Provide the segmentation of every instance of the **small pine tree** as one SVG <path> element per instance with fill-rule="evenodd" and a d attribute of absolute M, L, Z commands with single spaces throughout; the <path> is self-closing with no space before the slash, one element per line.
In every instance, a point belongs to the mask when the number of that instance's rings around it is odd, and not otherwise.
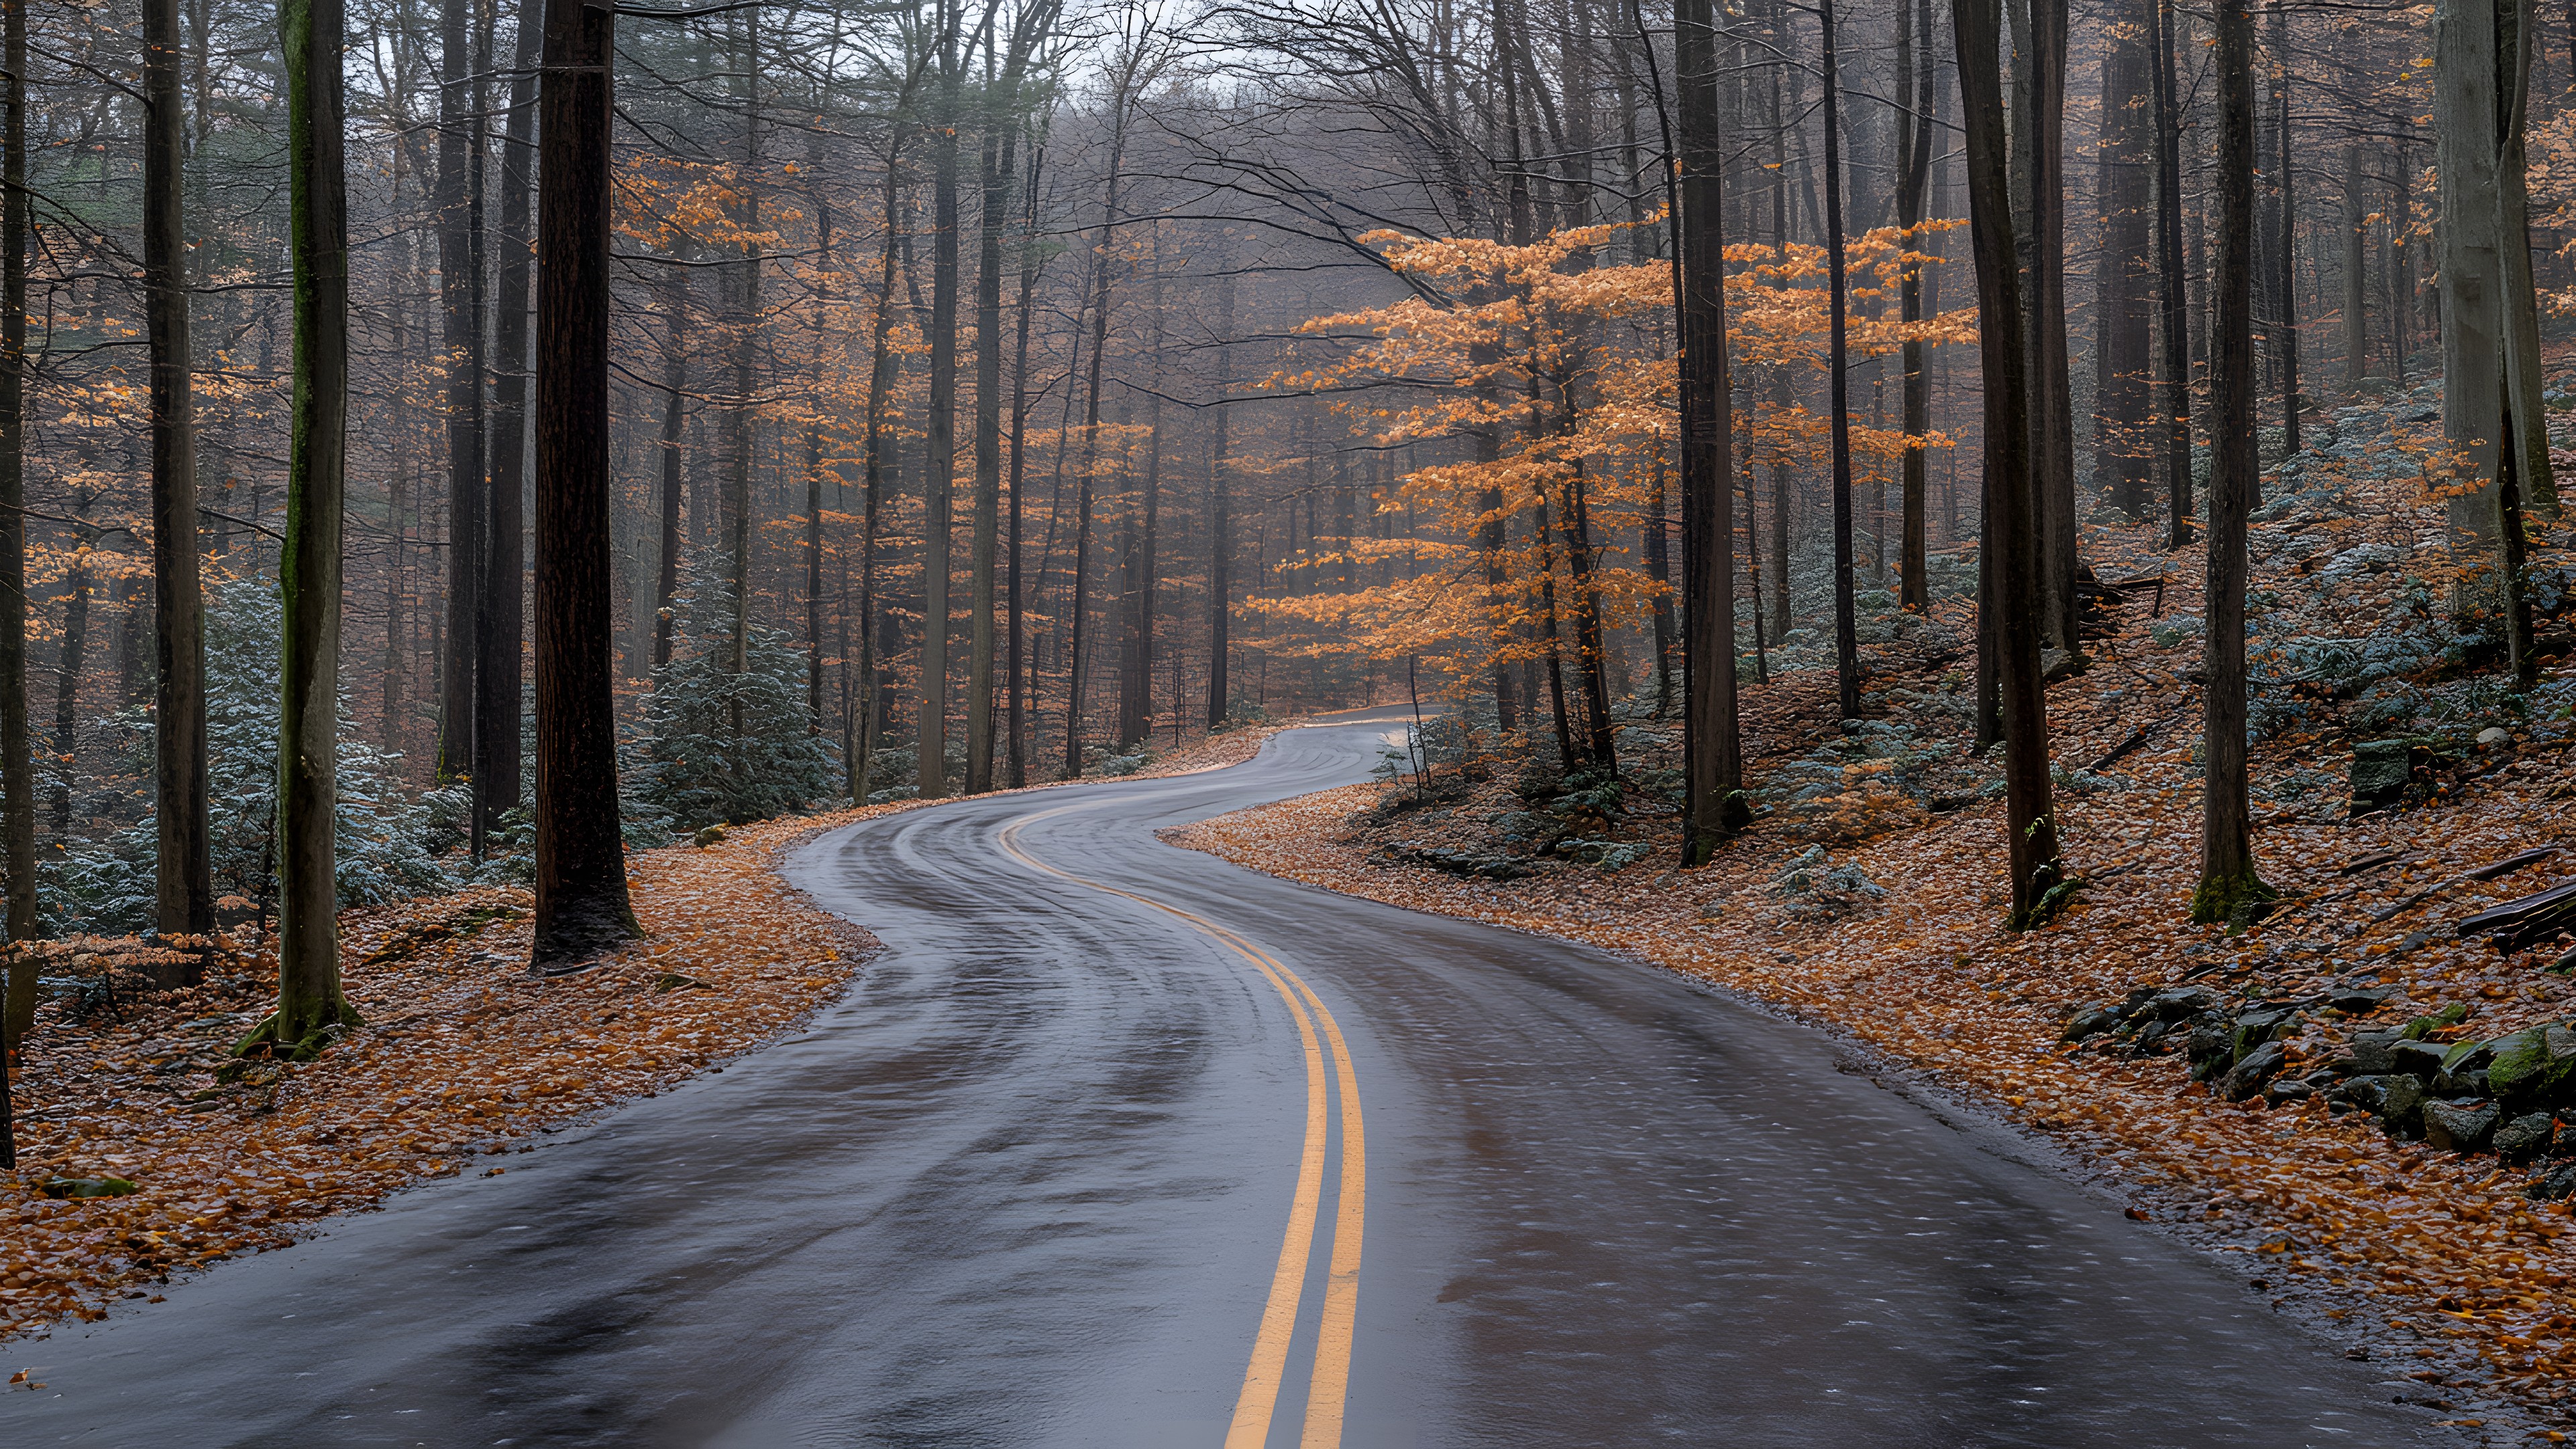
<path fill-rule="evenodd" d="M 710 549 L 691 559 L 684 592 L 672 601 L 678 624 L 671 661 L 654 671 L 640 764 L 631 772 L 629 791 L 645 812 L 663 817 L 674 832 L 689 833 L 709 824 L 749 822 L 794 810 L 837 792 L 841 776 L 832 741 L 813 731 L 805 697 L 807 655 L 778 630 L 751 624 L 742 672 L 731 671 L 732 590 L 728 555 Z"/>
<path fill-rule="evenodd" d="M 211 861 L 215 893 L 267 906 L 273 900 L 281 607 L 272 582 L 230 579 L 210 587 L 205 630 Z M 358 738 L 344 691 L 337 753 L 336 880 L 339 903 L 346 908 L 450 889 L 455 882 L 436 857 L 439 799 L 410 799 L 399 782 L 399 758 Z M 156 818 L 148 810 L 137 823 L 49 861 L 43 904 L 51 930 L 112 935 L 147 931 L 155 916 Z M 142 779 L 151 779 L 153 720 L 149 709 L 137 707 L 117 716 Z"/>

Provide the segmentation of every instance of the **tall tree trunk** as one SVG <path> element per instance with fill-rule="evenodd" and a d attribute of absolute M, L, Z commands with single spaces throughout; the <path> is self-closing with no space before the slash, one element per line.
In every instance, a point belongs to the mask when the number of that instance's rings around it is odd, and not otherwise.
<path fill-rule="evenodd" d="M 343 11 L 341 0 L 282 0 L 279 11 L 288 94 L 289 242 L 293 282 L 293 368 L 285 535 L 279 557 L 283 608 L 277 838 L 279 998 L 276 1013 L 251 1036 L 297 1055 L 309 1055 L 359 1018 L 342 991 L 337 947 L 335 866 L 337 673 L 342 601 L 342 550 L 348 370 L 348 274 L 342 97 Z"/>
<path fill-rule="evenodd" d="M 1088 575 L 1095 497 L 1093 471 L 1098 455 L 1102 363 L 1106 348 L 1115 269 L 1113 247 L 1134 74 L 1132 62 L 1114 90 L 1111 143 L 1102 220 L 1092 251 L 1092 328 L 1084 419 L 1082 463 L 1078 476 L 1074 555 L 1067 654 L 1066 776 L 1079 777 L 1083 770 L 1081 735 Z"/>
<path fill-rule="evenodd" d="M 674 264 L 667 270 L 662 310 L 667 331 L 665 363 L 665 401 L 658 442 L 660 469 L 659 519 L 660 523 L 655 599 L 653 665 L 657 671 L 671 661 L 676 623 L 672 605 L 678 582 L 686 386 L 687 382 L 689 285 L 688 248 L 684 238 L 675 245 Z"/>
<path fill-rule="evenodd" d="M 531 970 L 545 972 L 587 962 L 637 934 L 624 866 L 615 744 L 608 373 L 613 9 L 576 0 L 546 0 L 543 56 L 548 83 L 541 89 L 534 623 L 537 731 L 535 915 Z"/>
<path fill-rule="evenodd" d="M 501 153 L 494 307 L 494 360 L 488 453 L 490 463 L 484 575 L 484 634 L 478 650 L 476 757 L 490 821 L 517 807 L 522 795 L 523 642 L 526 631 L 523 613 L 528 346 L 534 239 L 530 234 L 537 71 L 542 33 L 541 0 L 522 0 Z M 478 140 L 486 130 L 478 116 Z"/>
<path fill-rule="evenodd" d="M 1685 662 L 1685 862 L 1700 865 L 1751 818 L 1743 793 L 1734 609 L 1732 418 L 1723 285 L 1721 81 L 1716 9 L 1711 0 L 1679 0 L 1674 22 L 1678 144 L 1669 146 L 1678 175 L 1676 298 L 1682 463 Z"/>
<path fill-rule="evenodd" d="M 200 587 L 189 313 L 191 300 L 181 205 L 184 179 L 178 0 L 145 0 L 144 13 L 145 170 L 145 288 L 151 358 L 153 543 L 157 681 L 155 697 L 157 864 L 156 926 L 163 935 L 205 934 L 213 925 L 208 811 L 202 596 Z M 175 979 L 192 985 L 203 970 L 193 966 Z"/>
<path fill-rule="evenodd" d="M 1997 61 L 2001 40 L 1997 0 L 1958 0 L 1953 9 L 1980 310 L 1980 346 L 1984 377 L 1984 557 L 1993 560 L 1979 612 L 1992 620 L 2005 761 L 2006 811 L 2012 902 L 2008 922 L 2014 929 L 2044 923 L 2063 875 L 2051 794 L 2045 702 L 2040 668 L 2039 549 L 2030 478 L 2028 331 L 2022 320 L 2004 138 L 1999 134 L 2004 102 Z"/>
<path fill-rule="evenodd" d="M 1232 266 L 1229 234 L 1220 227 L 1213 241 L 1211 264 L 1217 276 L 1215 322 L 1218 332 L 1212 386 L 1219 404 L 1212 409 L 1208 485 L 1209 551 L 1209 655 L 1205 719 L 1212 732 L 1228 720 L 1230 700 L 1230 635 L 1234 541 L 1230 468 L 1230 393 L 1233 380 L 1231 340 L 1237 325 L 1237 285 Z"/>
<path fill-rule="evenodd" d="M 2074 483 L 2074 452 L 2065 291 L 2065 217 L 2064 110 L 2068 54 L 2068 0 L 2026 0 L 2030 7 L 2028 77 L 2027 137 L 2016 137 L 2027 146 L 2031 235 L 2023 243 L 2029 259 L 2029 309 L 2024 320 L 2030 331 L 2032 462 L 2040 553 L 2039 602 L 2047 639 L 2070 653 L 2080 652 L 2075 619 L 2079 542 Z"/>
<path fill-rule="evenodd" d="M 2507 506 L 2527 505 L 2547 517 L 2559 513 L 2547 433 L 2537 290 L 2531 260 L 2526 142 L 2531 59 L 2536 50 L 2536 7 L 2531 0 L 2500 0 L 2497 23 L 2501 45 L 2497 69 L 2500 105 L 2497 126 L 2499 233 L 2509 243 L 2501 248 L 2504 282 L 2502 321 L 2508 418 L 2513 422 L 2515 493 Z M 2525 606 L 2518 592 L 2515 607 Z"/>
<path fill-rule="evenodd" d="M 729 413 L 729 469 L 724 507 L 731 569 L 731 631 L 728 673 L 738 676 L 747 670 L 752 586 L 751 555 L 756 532 L 751 481 L 756 427 L 753 403 L 757 345 L 761 328 L 764 250 L 758 238 L 761 225 L 761 119 L 759 9 L 746 10 L 745 46 L 739 74 L 745 104 L 742 171 L 736 189 L 735 221 L 744 240 L 736 303 L 733 360 L 733 396 Z M 729 700 L 728 723 L 737 774 L 744 768 L 740 743 L 746 727 L 743 698 L 737 689 Z"/>
<path fill-rule="evenodd" d="M 887 485 L 887 413 L 896 376 L 896 360 L 890 342 L 894 287 L 902 227 L 900 147 L 907 130 L 902 116 L 911 94 L 909 84 L 898 103 L 887 151 L 883 203 L 883 238 L 871 326 L 871 366 L 863 438 L 863 515 L 860 541 L 861 587 L 859 610 L 859 732 L 855 757 L 849 767 L 852 804 L 866 804 L 871 763 L 878 745 L 882 715 L 882 660 L 877 642 L 877 559 L 883 500 Z"/>
<path fill-rule="evenodd" d="M 2191 541 L 2190 521 L 2193 483 L 2190 422 L 2192 365 L 2189 326 L 2188 265 L 2183 236 L 2183 174 L 2180 158 L 2181 105 L 2176 76 L 2175 0 L 2148 0 L 2144 8 L 2151 26 L 2157 183 L 2156 210 L 2161 354 L 2156 413 L 2161 429 L 2168 512 L 2167 547 L 2179 549 Z"/>
<path fill-rule="evenodd" d="M 78 691 L 86 659 L 88 623 L 95 586 L 84 536 L 82 551 L 74 554 L 65 579 L 68 590 L 55 682 L 54 753 L 63 771 L 54 791 L 52 828 L 58 848 L 65 846 L 73 815 L 72 778 L 75 770 L 79 716 Z"/>
<path fill-rule="evenodd" d="M 471 148 L 470 128 L 481 120 L 467 115 L 473 68 L 468 47 L 468 0 L 442 0 L 439 23 L 441 44 L 436 194 L 448 469 L 448 539 L 442 699 L 435 769 L 438 780 L 472 779 L 477 767 L 475 748 L 478 616 L 482 596 L 481 566 L 485 556 L 483 462 L 478 424 L 481 401 L 479 311 L 473 294 L 476 276 L 467 181 Z M 482 824 L 478 784 L 472 829 L 476 857 L 481 853 Z"/>
<path fill-rule="evenodd" d="M 1901 9 L 1898 18 L 1898 74 L 1901 85 L 1911 71 L 1916 89 L 1913 110 L 1899 114 L 1899 154 L 1902 168 L 1897 206 L 1908 257 L 1900 272 L 1900 316 L 1907 324 L 1919 323 L 1924 317 L 1923 268 L 1914 258 L 1928 240 L 1921 230 L 1933 161 L 1933 138 L 1938 126 L 1937 55 L 1932 44 L 1930 0 L 1915 0 L 1911 23 Z M 1903 345 L 1903 429 L 1908 441 L 1901 474 L 1902 527 L 1899 570 L 1901 606 L 1919 613 L 1928 610 L 1926 507 L 1930 391 L 1921 341 L 1909 340 Z"/>
<path fill-rule="evenodd" d="M 1022 533 L 1025 468 L 1025 425 L 1029 404 L 1027 386 L 1028 356 L 1033 314 L 1031 304 L 1040 269 L 1041 250 L 1034 244 L 1038 202 L 1045 152 L 1044 130 L 1034 141 L 1024 203 L 1022 256 L 1018 289 L 1010 441 L 1009 519 L 1006 547 L 1006 726 L 1009 788 L 1027 785 L 1027 680 L 1029 675 L 1023 610 Z"/>
<path fill-rule="evenodd" d="M 2134 7 L 2108 16 L 2115 23 L 2102 64 L 2102 109 L 2097 192 L 2102 219 L 2096 290 L 2095 484 L 2107 502 L 2133 518 L 2147 519 L 2155 512 L 2151 487 L 2152 337 L 2147 295 L 2150 278 L 2154 157 L 2150 67 L 2145 41 L 2153 26 L 2132 26 L 2131 16 L 2155 0 L 2134 0 Z"/>
<path fill-rule="evenodd" d="M 1002 453 L 1001 422 L 1003 228 L 1008 212 L 1017 129 L 997 101 L 987 104 L 980 160 L 979 254 L 976 287 L 975 511 L 970 564 L 970 652 L 966 703 L 967 755 L 965 789 L 980 794 L 994 787 L 994 670 L 996 661 L 995 590 L 1000 526 Z"/>
<path fill-rule="evenodd" d="M 28 712 L 24 415 L 27 207 L 25 181 L 25 0 L 0 0 L 0 113 L 0 869 L 6 870 L 6 939 L 13 942 L 37 939 L 35 784 Z M 5 1004 L 0 1004 L 0 1065 L 32 1021 L 38 988 L 37 961 L 19 955 L 7 967 Z M 6 1103 L 5 1075 L 0 1073 L 0 1103 Z"/>
<path fill-rule="evenodd" d="M 2257 470 L 2251 250 L 2256 228 L 2254 189 L 2255 131 L 2252 28 L 2244 0 L 2217 0 L 2215 16 L 2219 135 L 2219 224 L 2212 287 L 2215 312 L 2212 385 L 2213 421 L 2204 659 L 2204 724 L 2205 768 L 2201 878 L 2190 903 L 2193 921 L 2230 922 L 2273 893 L 2257 878 L 2251 853 L 2246 746 L 2246 695 L 2243 600 L 2247 583 L 2247 522 Z"/>
<path fill-rule="evenodd" d="M 2275 379 L 2281 394 L 2286 455 L 2301 451 L 2297 306 L 2295 279 L 2296 231 L 2291 143 L 2290 65 L 2286 7 L 2270 5 L 2273 57 L 2269 66 L 2274 106 L 2273 184 L 2275 209 L 2269 220 L 2271 243 L 2268 256 L 2275 266 L 2270 281 L 2271 304 L 2267 330 L 2274 359 Z M 2252 488 L 2259 491 L 2259 470 Z"/>
<path fill-rule="evenodd" d="M 832 212 L 829 197 L 817 189 L 809 192 L 809 204 L 816 218 L 817 254 L 814 319 L 812 417 L 805 428 L 806 536 L 806 573 L 805 586 L 809 731 L 820 735 L 824 726 L 823 539 L 824 490 L 822 381 L 826 362 L 834 241 Z M 809 173 L 821 171 L 819 154 L 809 154 Z"/>
<path fill-rule="evenodd" d="M 1829 303 L 1829 392 L 1834 548 L 1833 575 L 1839 720 L 1855 720 L 1861 711 L 1861 678 L 1857 650 L 1854 587 L 1854 547 L 1848 379 L 1848 307 L 1839 111 L 1840 83 L 1833 0 L 1820 0 L 1823 94 L 1821 122 L 1824 134 Z"/>
<path fill-rule="evenodd" d="M 932 131 L 932 297 L 929 321 L 929 379 L 922 557 L 924 589 L 916 784 L 920 798 L 936 798 L 946 793 L 947 685 L 953 494 L 956 457 L 957 318 L 959 281 L 958 195 L 960 97 L 953 27 L 942 33 L 940 123 Z"/>
<path fill-rule="evenodd" d="M 1147 304 L 1150 315 L 1147 461 L 1140 490 L 1129 502 L 1122 545 L 1120 616 L 1121 632 L 1117 737 L 1121 750 L 1139 748 L 1149 737 L 1152 711 L 1152 651 L 1155 617 L 1155 556 L 1162 446 L 1162 355 L 1165 343 L 1161 227 L 1153 223 Z M 1347 520 L 1349 494 L 1344 490 L 1342 499 Z M 1349 571 L 1345 551 L 1345 583 Z"/>

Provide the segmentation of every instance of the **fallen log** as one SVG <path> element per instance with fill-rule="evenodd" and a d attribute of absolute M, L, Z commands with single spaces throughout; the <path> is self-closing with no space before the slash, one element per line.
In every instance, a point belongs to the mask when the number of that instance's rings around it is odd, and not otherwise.
<path fill-rule="evenodd" d="M 2576 932 L 2576 882 L 2571 882 L 2475 913 L 2459 922 L 2454 931 L 2463 940 L 2483 935 L 2492 937 L 2500 953 L 2509 954 L 2546 940 Z"/>

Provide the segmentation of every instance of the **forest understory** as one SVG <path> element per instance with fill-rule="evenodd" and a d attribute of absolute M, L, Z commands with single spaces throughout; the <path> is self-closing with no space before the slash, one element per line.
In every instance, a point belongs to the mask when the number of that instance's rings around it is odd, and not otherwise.
<path fill-rule="evenodd" d="M 790 850 L 830 828 L 935 802 L 905 801 L 767 820 L 632 857 L 633 898 L 645 941 L 579 974 L 544 979 L 527 974 L 529 893 L 520 887 L 485 887 L 344 913 L 341 936 L 347 992 L 366 1022 L 311 1063 L 233 1057 L 232 1048 L 264 1015 L 277 987 L 275 950 L 251 928 L 232 938 L 199 989 L 141 991 L 132 939 L 77 938 L 48 944 L 50 992 L 11 1079 L 17 1105 L 18 1171 L 0 1175 L 0 1338 L 46 1335 L 61 1320 L 96 1321 L 122 1301 L 156 1302 L 171 1279 L 232 1257 L 288 1247 L 334 1213 L 368 1208 L 407 1186 L 460 1175 L 500 1176 L 540 1139 L 729 1063 L 787 1034 L 842 995 L 876 944 L 865 932 L 812 906 L 773 870 Z M 1248 759 L 1276 726 L 1188 736 L 1180 747 L 1147 755 L 1136 776 L 1210 769 Z"/>
<path fill-rule="evenodd" d="M 1828 618 L 1821 654 L 1797 634 L 1745 697 L 1746 776 L 1757 818 L 1704 868 L 1680 871 L 1679 730 L 1642 695 L 1621 725 L 1619 778 L 1562 767 L 1445 718 L 1422 730 L 1429 761 L 1389 759 L 1388 779 L 1222 817 L 1170 838 L 1258 870 L 1359 896 L 1597 945 L 1703 980 L 1848 1037 L 1902 1074 L 1957 1093 L 2064 1148 L 2126 1201 L 2128 1214 L 2226 1256 L 2254 1293 L 2412 1387 L 2399 1391 L 2488 1443 L 2558 1442 L 2576 1428 L 2575 1242 L 2569 1241 L 2576 1110 L 2531 1136 L 2557 1101 L 2503 1087 L 2515 1034 L 2576 1015 L 2576 982 L 2549 969 L 2566 943 L 2549 936 L 2508 953 L 2456 931 L 2471 914 L 2576 877 L 2563 802 L 2576 786 L 2576 648 L 2566 636 L 2576 532 L 2555 526 L 2531 564 L 2547 661 L 2539 688 L 2518 696 L 2422 581 L 2445 541 L 2421 461 L 2438 447 L 2438 392 L 2389 388 L 2346 409 L 2266 478 L 2253 529 L 2249 618 L 2256 862 L 2281 899 L 2257 919 L 2194 927 L 2186 909 L 2199 873 L 2200 547 L 2163 552 L 2149 528 L 2097 515 L 2084 538 L 2094 576 L 2119 583 L 2081 673 L 2052 684 L 2047 700 L 2065 855 L 2084 884 L 2053 927 L 2009 933 L 1999 762 L 1971 753 L 1974 617 L 1965 600 L 1936 598 L 1928 619 L 1864 609 L 1864 715 L 1838 729 Z M 2404 1068 L 2383 1058 L 2430 1049 L 2423 1081 L 2434 1107 L 2384 1100 Z M 2353 799 L 2355 746 L 2394 741 L 2395 776 L 2366 762 Z"/>

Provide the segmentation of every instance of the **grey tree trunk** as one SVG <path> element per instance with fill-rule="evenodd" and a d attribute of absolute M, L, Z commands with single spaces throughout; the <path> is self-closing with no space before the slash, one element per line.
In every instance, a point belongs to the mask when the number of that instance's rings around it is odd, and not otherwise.
<path fill-rule="evenodd" d="M 202 597 L 200 585 L 189 316 L 191 296 L 181 209 L 184 180 L 178 0 L 147 0 L 143 8 L 145 121 L 145 276 L 151 361 L 154 598 L 157 677 L 154 720 L 157 845 L 156 927 L 164 935 L 201 935 L 213 927 L 209 847 Z M 194 966 L 172 976 L 170 984 L 194 984 L 203 968 Z"/>
<path fill-rule="evenodd" d="M 479 267 L 473 248 L 467 174 L 471 161 L 470 129 L 480 126 L 480 116 L 468 117 L 472 67 L 468 41 L 467 0 L 443 0 L 440 13 L 441 55 L 438 140 L 437 223 L 446 389 L 449 515 L 442 699 L 435 767 L 438 780 L 470 779 L 476 770 L 475 747 L 478 611 L 482 597 L 481 568 L 486 549 L 483 526 L 485 495 L 480 429 L 481 387 L 479 308 L 474 293 Z M 482 846 L 479 803 L 473 830 L 477 857 Z"/>
<path fill-rule="evenodd" d="M 958 197 L 960 97 L 953 27 L 942 34 L 940 120 L 932 131 L 932 299 L 928 323 L 929 377 L 922 555 L 923 598 L 916 784 L 920 798 L 935 798 L 946 793 L 947 686 L 953 496 L 956 455 L 957 320 L 959 280 Z"/>
<path fill-rule="evenodd" d="M 2521 165 L 2520 132 L 2527 65 L 2514 38 L 2529 12 L 2527 0 L 2445 0 L 2434 11 L 2434 124 L 2442 219 L 2435 236 L 2441 288 L 2439 320 L 2444 369 L 2443 420 L 2458 484 L 2467 485 L 2447 505 L 2456 553 L 2491 559 L 2495 578 L 2460 600 L 2465 606 L 2480 592 L 2506 623 L 2508 654 L 2520 676 L 2531 656 L 2518 570 L 2512 564 L 2521 540 L 2508 537 L 2505 526 L 2518 501 L 2511 496 L 2521 454 L 2509 459 L 2502 454 L 2518 420 L 2511 404 L 2519 391 L 2511 362 L 2516 283 L 2528 290 L 2527 249 L 2518 209 L 2505 197 L 2502 170 Z"/>
<path fill-rule="evenodd" d="M 348 276 L 342 98 L 343 0 L 283 0 L 278 9 L 288 92 L 289 243 L 293 282 L 293 354 L 285 536 L 279 554 L 283 609 L 277 841 L 279 998 L 276 1013 L 251 1036 L 298 1056 L 315 1053 L 338 1031 L 359 1021 L 342 990 L 337 945 L 335 860 L 337 673 L 342 601 L 342 550 L 348 367 Z"/>
<path fill-rule="evenodd" d="M 2247 771 L 2244 597 L 2247 581 L 2247 518 L 2257 475 L 2252 255 L 2256 231 L 2254 187 L 2255 137 L 2252 28 L 2244 0 L 2218 0 L 2215 19 L 2219 133 L 2219 221 L 2211 298 L 2215 313 L 2212 358 L 2212 459 L 2207 556 L 2206 626 L 2203 641 L 2205 683 L 2202 872 L 2190 906 L 2194 921 L 2241 923 L 2271 892 L 2255 874 L 2251 851 Z"/>

